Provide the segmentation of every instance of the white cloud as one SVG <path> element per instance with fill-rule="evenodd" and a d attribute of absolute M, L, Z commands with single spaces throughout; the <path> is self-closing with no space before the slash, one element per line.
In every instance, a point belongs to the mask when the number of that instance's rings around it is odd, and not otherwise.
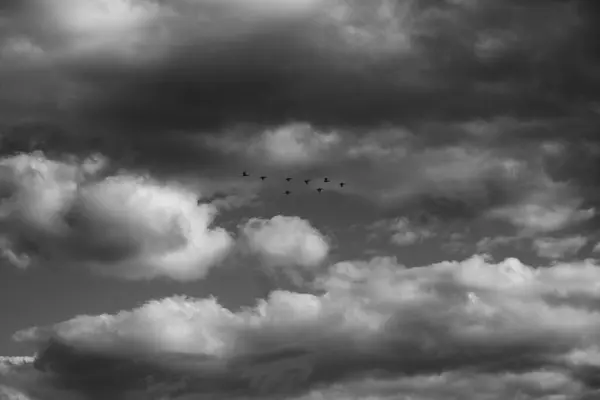
<path fill-rule="evenodd" d="M 303 165 L 307 166 L 312 164 L 321 163 L 328 159 L 327 154 L 332 152 L 335 147 L 341 140 L 339 135 L 333 132 L 320 132 L 313 128 L 310 124 L 302 123 L 294 123 L 265 131 L 249 149 L 250 155 L 261 161 L 265 160 L 274 165 L 292 166 Z"/>
<path fill-rule="evenodd" d="M 581 248 L 587 244 L 587 238 L 580 236 L 570 236 L 572 237 L 558 238 L 538 238 L 533 241 L 533 247 L 537 254 L 541 257 L 553 259 L 557 259 L 575 255 Z"/>
<path fill-rule="evenodd" d="M 144 279 L 162 276 L 182 280 L 202 278 L 211 267 L 223 259 L 233 244 L 233 240 L 224 229 L 210 227 L 217 211 L 210 205 L 197 205 L 197 194 L 175 183 L 159 183 L 149 178 L 124 175 L 101 178 L 95 175 L 99 170 L 94 163 L 60 162 L 47 159 L 41 154 L 21 155 L 0 160 L 2 200 L 0 207 L 0 229 L 5 236 L 4 255 L 10 259 L 12 254 L 30 258 L 35 262 L 82 264 L 99 273 L 130 279 Z"/>
<path fill-rule="evenodd" d="M 442 262 L 423 268 L 406 268 L 393 258 L 380 257 L 367 261 L 346 261 L 335 264 L 315 282 L 323 294 L 303 294 L 278 290 L 252 308 L 232 312 L 219 305 L 214 298 L 194 299 L 179 296 L 152 301 L 136 309 L 111 315 L 82 316 L 45 328 L 32 328 L 15 334 L 19 340 L 43 343 L 51 336 L 85 352 L 90 350 L 127 359 L 149 360 L 156 366 L 177 374 L 186 373 L 198 379 L 211 377 L 211 386 L 189 384 L 188 393 L 207 394 L 212 389 L 216 399 L 231 393 L 231 382 L 249 385 L 238 373 L 251 354 L 266 355 L 287 348 L 300 348 L 312 355 L 313 369 L 305 389 L 319 391 L 309 382 L 320 382 L 326 393 L 344 392 L 344 378 L 352 374 L 356 383 L 348 386 L 376 398 L 390 398 L 394 387 L 434 399 L 444 399 L 443 393 L 435 393 L 445 385 L 451 392 L 465 390 L 478 393 L 521 389 L 533 399 L 542 399 L 544 395 L 581 393 L 585 383 L 561 373 L 567 359 L 573 359 L 575 353 L 600 345 L 597 283 L 600 279 L 600 266 L 590 261 L 569 264 L 561 263 L 541 269 L 530 268 L 514 258 L 495 264 L 478 255 L 461 262 Z M 368 382 L 373 370 L 388 371 L 389 385 L 377 379 Z M 65 353 L 46 355 L 46 361 L 59 365 Z M 526 374 L 514 369 L 521 362 L 527 362 L 533 372 Z M 595 358 L 577 356 L 578 365 L 589 365 Z M 439 385 L 424 385 L 437 379 Z M 171 357 L 165 352 L 174 352 L 179 356 Z M 433 378 L 440 370 L 447 373 Z"/>
<path fill-rule="evenodd" d="M 288 267 L 297 266 L 309 269 L 319 266 L 327 257 L 330 245 L 328 239 L 307 221 L 299 217 L 281 216 L 276 216 L 268 220 L 254 218 L 250 219 L 240 230 L 242 236 L 241 240 L 247 251 L 258 256 L 265 265 L 271 267 Z"/>

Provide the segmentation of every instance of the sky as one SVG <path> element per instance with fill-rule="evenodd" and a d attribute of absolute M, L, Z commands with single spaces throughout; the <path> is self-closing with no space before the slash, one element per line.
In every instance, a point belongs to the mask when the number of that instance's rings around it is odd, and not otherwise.
<path fill-rule="evenodd" d="M 600 397 L 600 23 L 600 3 L 594 0 L 4 0 L 0 8 L 0 356 L 0 394 L 11 400 L 247 400 L 586 400 Z M 296 370 L 295 383 L 281 375 Z"/>

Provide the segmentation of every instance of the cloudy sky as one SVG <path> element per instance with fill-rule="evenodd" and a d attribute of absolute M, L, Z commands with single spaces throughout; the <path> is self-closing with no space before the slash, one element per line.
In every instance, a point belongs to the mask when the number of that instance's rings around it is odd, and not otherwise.
<path fill-rule="evenodd" d="M 600 39 L 600 2 L 590 0 L 4 0 L 0 10 L 0 356 L 38 356 L 36 360 L 0 359 L 0 396 L 27 400 L 246 400 L 582 400 L 600 397 Z M 295 369 L 295 382 L 280 375 Z"/>

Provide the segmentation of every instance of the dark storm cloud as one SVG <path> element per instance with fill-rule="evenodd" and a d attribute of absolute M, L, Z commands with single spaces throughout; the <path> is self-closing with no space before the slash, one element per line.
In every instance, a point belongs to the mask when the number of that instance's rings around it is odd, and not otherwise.
<path fill-rule="evenodd" d="M 321 21 L 315 16 L 291 23 L 269 23 L 246 34 L 217 32 L 218 39 L 181 37 L 160 59 L 148 65 L 131 67 L 108 60 L 80 59 L 69 66 L 74 78 L 94 89 L 94 94 L 83 102 L 83 112 L 97 122 L 108 122 L 134 130 L 179 129 L 213 130 L 244 122 L 274 125 L 292 120 L 302 120 L 321 125 L 372 126 L 387 122 L 405 122 L 427 119 L 455 120 L 510 115 L 517 117 L 537 117 L 571 113 L 574 108 L 594 99 L 598 92 L 597 59 L 593 56 L 588 17 L 577 12 L 573 3 L 553 1 L 523 5 L 512 1 L 497 2 L 479 1 L 474 6 L 434 2 L 396 2 L 386 19 L 372 17 L 381 1 L 371 6 L 350 5 L 357 10 L 346 12 L 358 21 Z M 343 31 L 365 24 L 363 35 L 372 35 L 373 47 L 376 35 L 393 23 L 399 24 L 397 34 L 406 37 L 407 44 L 394 43 L 388 52 L 360 48 L 353 43 L 360 37 L 341 37 Z M 324 13 L 333 11 L 322 5 Z"/>
<path fill-rule="evenodd" d="M 177 16 L 153 16 L 152 22 L 168 31 L 169 43 L 157 51 L 158 36 L 145 44 L 150 57 L 142 54 L 125 60 L 103 48 L 61 59 L 55 63 L 71 81 L 85 89 L 75 107 L 88 120 L 126 130 L 133 135 L 147 135 L 148 130 L 190 129 L 199 131 L 213 130 L 245 122 L 274 125 L 292 120 L 305 120 L 314 124 L 364 126 L 429 119 L 455 120 L 506 115 L 529 117 L 569 113 L 576 106 L 595 98 L 598 87 L 597 60 L 594 56 L 593 22 L 586 10 L 594 5 L 557 1 L 520 3 L 512 1 L 484 2 L 377 1 L 367 6 L 353 2 L 320 1 L 310 13 L 258 23 L 235 19 L 235 2 L 216 13 L 206 1 L 186 10 L 180 2 L 172 7 Z M 52 24 L 36 26 L 31 21 L 31 37 L 38 40 Z M 207 15 L 212 21 L 201 24 L 192 18 Z M 380 49 L 378 42 L 389 42 L 388 48 Z M 61 32 L 60 41 L 71 40 Z"/>
<path fill-rule="evenodd" d="M 382 127 L 402 127 L 411 132 L 409 151 L 472 145 L 485 152 L 511 153 L 512 158 L 528 160 L 545 140 L 583 147 L 596 140 L 600 123 L 596 100 L 599 90 L 597 23 L 598 7 L 589 1 L 433 1 L 380 1 L 370 2 L 323 0 L 272 3 L 268 0 L 257 0 L 246 6 L 234 0 L 217 4 L 209 0 L 171 3 L 118 1 L 110 13 L 93 11 L 89 2 L 70 3 L 29 1 L 10 12 L 4 29 L 21 42 L 6 40 L 2 75 L 23 83 L 10 89 L 6 99 L 17 93 L 40 93 L 35 103 L 27 95 L 7 104 L 38 120 L 57 138 L 39 146 L 77 153 L 93 148 L 129 167 L 143 167 L 158 173 L 176 174 L 180 171 L 201 171 L 219 178 L 262 163 L 265 158 L 240 151 L 232 153 L 206 143 L 218 137 L 247 148 L 266 131 L 298 122 L 309 124 L 314 130 L 335 131 L 341 138 L 370 137 L 374 144 L 383 139 L 369 133 Z M 407 172 L 376 174 L 378 158 L 371 162 L 348 161 L 342 151 L 335 157 L 318 153 L 319 173 L 342 172 L 356 178 L 363 196 L 379 197 L 388 186 L 406 186 L 411 198 L 402 197 L 391 209 L 401 212 L 415 204 L 435 216 L 468 219 L 486 215 L 490 210 L 524 200 L 521 185 L 501 177 L 466 176 L 458 191 L 450 184 L 413 189 Z M 581 198 L 594 197 L 597 173 L 576 176 L 570 150 L 546 171 L 550 178 L 582 186 Z M 418 163 L 382 166 L 378 170 L 425 168 Z M 8 127 L 4 136 L 17 137 L 24 148 L 33 146 Z M 587 156 L 589 166 L 597 165 L 597 154 Z M 51 80 L 55 91 L 42 85 Z"/>

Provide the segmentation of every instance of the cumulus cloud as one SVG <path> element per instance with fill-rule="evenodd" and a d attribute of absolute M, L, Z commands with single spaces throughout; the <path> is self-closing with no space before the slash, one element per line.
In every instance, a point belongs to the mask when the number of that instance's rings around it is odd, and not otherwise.
<path fill-rule="evenodd" d="M 210 267 L 222 260 L 234 241 L 224 229 L 211 227 L 216 211 L 213 206 L 197 203 L 197 194 L 173 183 L 163 184 L 146 177 L 130 175 L 100 176 L 98 163 L 90 161 L 68 162 L 51 160 L 39 154 L 22 154 L 0 160 L 2 174 L 0 181 L 2 192 L 0 227 L 5 238 L 4 256 L 15 263 L 31 259 L 38 263 L 64 263 L 88 266 L 98 273 L 130 279 L 145 279 L 163 276 L 179 280 L 197 279 L 203 277 Z"/>
<path fill-rule="evenodd" d="M 319 130 L 307 123 L 295 122 L 265 129 L 260 129 L 248 127 L 233 129 L 230 133 L 215 137 L 208 137 L 204 138 L 203 144 L 212 149 L 236 157 L 241 157 L 260 168 L 293 170 L 315 168 L 315 166 L 328 164 L 332 158 L 338 158 L 340 149 L 342 145 L 342 137 L 338 132 Z"/>
<path fill-rule="evenodd" d="M 240 227 L 240 245 L 244 252 L 257 256 L 263 266 L 275 271 L 282 271 L 296 282 L 300 284 L 300 271 L 297 267 L 305 271 L 313 270 L 322 264 L 326 259 L 329 253 L 330 247 L 329 239 L 307 221 L 301 218 L 280 215 L 267 220 L 256 218 L 252 218 Z"/>
<path fill-rule="evenodd" d="M 307 124 L 292 124 L 281 128 L 266 131 L 250 151 L 260 156 L 265 157 L 271 162 L 277 165 L 313 165 L 322 161 L 331 147 L 336 145 L 340 139 L 336 133 L 323 133 L 313 130 L 311 126 Z"/>
<path fill-rule="evenodd" d="M 58 379 L 73 383 L 74 390 L 86 391 L 103 383 L 113 382 L 115 392 L 143 390 L 148 373 L 172 383 L 186 374 L 183 392 L 236 398 L 236 390 L 243 390 L 250 396 L 256 395 L 244 371 L 280 358 L 292 360 L 302 354 L 310 357 L 310 373 L 301 393 L 288 387 L 287 396 L 315 396 L 347 392 L 360 399 L 359 393 L 386 398 L 395 390 L 438 399 L 465 390 L 514 394 L 520 390 L 534 400 L 553 395 L 580 395 L 595 387 L 593 373 L 599 369 L 591 351 L 599 342 L 600 321 L 596 315 L 597 294 L 595 289 L 600 267 L 591 261 L 570 264 L 560 263 L 541 269 L 532 268 L 513 258 L 495 264 L 478 255 L 460 262 L 444 262 L 420 268 L 406 268 L 393 258 L 377 257 L 368 261 L 346 261 L 335 264 L 315 282 L 321 294 L 303 294 L 277 290 L 253 307 L 234 312 L 225 309 L 214 298 L 196 299 L 179 296 L 151 301 L 138 308 L 111 315 L 84 315 L 51 326 L 30 328 L 17 333 L 16 339 L 42 346 L 51 343 L 37 360 L 38 369 L 53 370 Z M 117 370 L 121 380 L 116 382 Z"/>

